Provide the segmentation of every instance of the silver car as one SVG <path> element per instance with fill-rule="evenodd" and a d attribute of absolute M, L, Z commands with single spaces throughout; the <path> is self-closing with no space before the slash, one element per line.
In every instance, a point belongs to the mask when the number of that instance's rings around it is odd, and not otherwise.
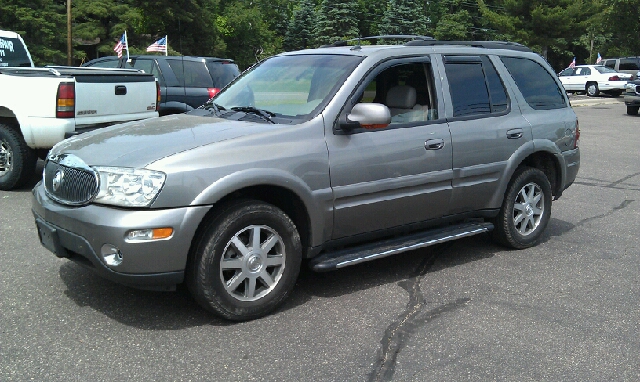
<path fill-rule="evenodd" d="M 403 45 L 350 45 L 346 43 L 274 56 L 251 68 L 208 103 L 193 112 L 120 125 L 74 137 L 53 147 L 46 160 L 43 179 L 33 190 L 33 211 L 41 243 L 56 255 L 73 260 L 116 282 L 139 288 L 168 290 L 185 281 L 194 298 L 205 308 L 230 320 L 249 320 L 266 314 L 278 307 L 294 287 L 302 262 L 317 271 L 328 271 L 430 245 L 488 232 L 500 243 L 516 249 L 537 245 L 550 218 L 552 204 L 575 179 L 580 163 L 578 122 L 558 79 L 543 58 L 521 45 L 503 42 L 443 42 L 426 38 L 415 38 Z"/>

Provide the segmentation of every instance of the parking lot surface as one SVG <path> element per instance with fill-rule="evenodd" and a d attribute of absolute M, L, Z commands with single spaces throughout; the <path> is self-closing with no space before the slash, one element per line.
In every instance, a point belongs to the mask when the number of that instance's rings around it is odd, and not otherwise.
<path fill-rule="evenodd" d="M 540 246 L 520 251 L 506 249 L 492 243 L 487 236 L 479 236 L 322 274 L 304 270 L 287 305 L 270 316 L 249 322 L 231 323 L 207 314 L 184 292 L 167 293 L 140 291 L 111 283 L 66 260 L 58 259 L 40 245 L 30 210 L 30 187 L 0 195 L 0 381 L 134 380 L 139 381 L 393 381 L 640 381 L 640 282 L 640 117 L 628 116 L 621 98 L 571 96 L 581 126 L 582 165 L 575 184 L 553 203 L 551 220 Z"/>

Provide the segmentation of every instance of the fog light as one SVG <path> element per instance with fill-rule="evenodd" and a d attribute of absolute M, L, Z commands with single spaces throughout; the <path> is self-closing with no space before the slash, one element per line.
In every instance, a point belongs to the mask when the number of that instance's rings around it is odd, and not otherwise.
<path fill-rule="evenodd" d="M 167 239 L 171 237 L 173 233 L 173 229 L 166 227 L 164 228 L 145 229 L 137 230 L 133 230 L 128 232 L 126 236 L 126 240 L 131 242 L 146 241 L 158 240 Z"/>
<path fill-rule="evenodd" d="M 106 265 L 114 267 L 120 265 L 123 260 L 122 254 L 118 248 L 110 244 L 104 244 L 101 249 L 101 255 Z"/>

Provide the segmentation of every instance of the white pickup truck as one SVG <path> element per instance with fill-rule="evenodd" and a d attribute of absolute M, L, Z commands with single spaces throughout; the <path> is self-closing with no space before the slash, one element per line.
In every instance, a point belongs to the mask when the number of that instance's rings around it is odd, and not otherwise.
<path fill-rule="evenodd" d="M 87 131 L 117 123 L 138 120 L 156 116 L 160 94 L 155 76 L 137 70 L 64 67 L 54 67 L 34 68 L 28 49 L 19 35 L 13 32 L 0 31 L 0 190 L 9 190 L 22 185 L 33 176 L 38 156 L 43 157 L 50 148 L 67 137 Z"/>

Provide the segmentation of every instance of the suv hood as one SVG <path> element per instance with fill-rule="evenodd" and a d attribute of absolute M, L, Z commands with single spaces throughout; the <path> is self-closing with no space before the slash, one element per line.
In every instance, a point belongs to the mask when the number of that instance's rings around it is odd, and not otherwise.
<path fill-rule="evenodd" d="M 261 133 L 273 129 L 276 125 L 261 123 L 233 121 L 214 117 L 207 117 L 181 114 L 167 116 L 112 126 L 76 136 L 59 143 L 51 151 L 51 156 L 63 153 L 72 154 L 82 159 L 87 165 L 116 166 L 138 168 L 145 167 L 151 163 L 166 157 L 201 146 L 257 133 Z"/>

